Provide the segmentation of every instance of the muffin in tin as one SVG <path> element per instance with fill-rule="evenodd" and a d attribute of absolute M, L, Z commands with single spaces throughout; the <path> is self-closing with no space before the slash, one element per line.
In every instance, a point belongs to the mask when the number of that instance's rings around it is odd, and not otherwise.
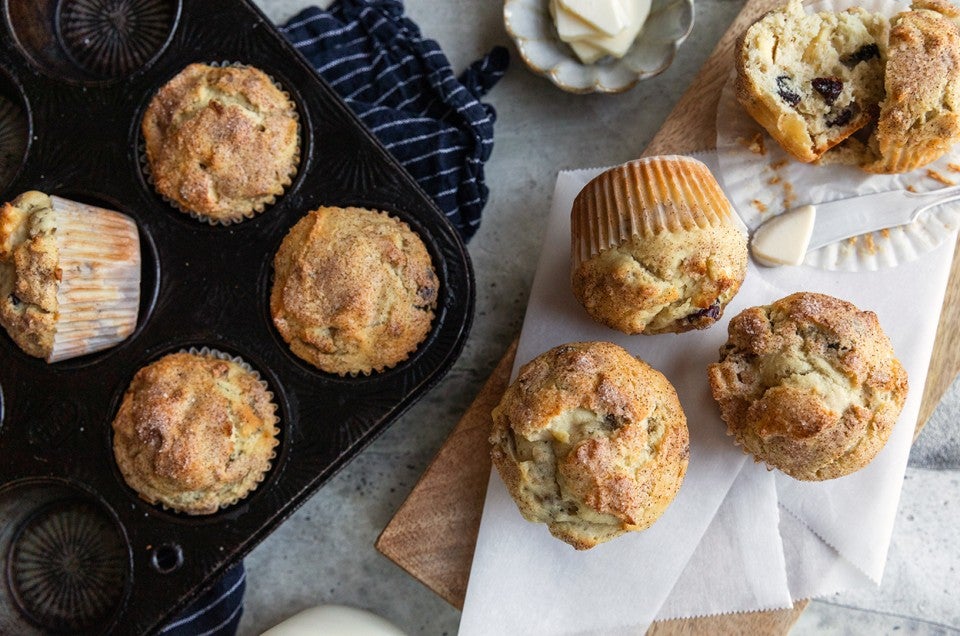
<path fill-rule="evenodd" d="M 17 345 L 27 354 L 55 362 L 107 349 L 126 339 L 136 328 L 140 302 L 141 256 L 138 230 L 133 220 L 121 213 L 29 190 L 0 208 L 0 322 Z"/>
<path fill-rule="evenodd" d="M 827 480 L 847 475 L 866 466 L 885 445 L 907 397 L 908 378 L 874 312 L 858 310 L 853 304 L 827 295 L 800 291 L 768 305 L 746 309 L 729 322 L 729 339 L 720 351 L 720 362 L 709 365 L 709 385 L 730 433 L 741 447 L 759 460 L 799 480 Z"/>
<path fill-rule="evenodd" d="M 404 223 L 382 212 L 359 208 L 322 207 L 309 213 L 295 225 L 284 239 L 274 259 L 275 277 L 270 298 L 270 308 L 275 326 L 296 355 L 324 371 L 341 375 L 367 374 L 392 367 L 406 359 L 429 334 L 437 302 L 439 283 L 429 254 L 421 238 Z"/>
<path fill-rule="evenodd" d="M 659 372 L 615 344 L 604 342 L 579 342 L 557 346 L 524 365 L 492 413 L 491 457 L 525 519 L 546 524 L 553 535 L 578 549 L 588 549 L 630 531 L 645 530 L 659 518 L 676 496 L 685 474 L 689 457 L 689 435 L 683 410 L 672 384 Z"/>
<path fill-rule="evenodd" d="M 139 370 L 125 393 L 112 425 L 114 457 L 125 481 L 143 499 L 153 504 L 159 503 L 171 510 L 192 515 L 210 514 L 235 503 L 256 488 L 270 468 L 278 441 L 276 406 L 266 385 L 252 369 L 240 360 L 215 351 L 203 349 L 169 354 Z"/>
<path fill-rule="evenodd" d="M 594 320 L 628 334 L 678 333 L 712 326 L 743 283 L 747 265 L 746 234 L 738 227 L 734 210 L 706 165 L 692 158 L 677 156 L 664 156 L 638 160 L 607 170 L 588 183 L 575 198 L 571 211 L 572 259 L 571 283 L 574 295 Z"/>
<path fill-rule="evenodd" d="M 212 223 L 234 223 L 261 212 L 291 184 L 300 162 L 298 115 L 294 103 L 264 72 L 251 66 L 235 65 L 213 66 L 194 62 L 158 90 L 150 102 L 141 124 L 148 175 L 158 193 L 183 211 Z"/>

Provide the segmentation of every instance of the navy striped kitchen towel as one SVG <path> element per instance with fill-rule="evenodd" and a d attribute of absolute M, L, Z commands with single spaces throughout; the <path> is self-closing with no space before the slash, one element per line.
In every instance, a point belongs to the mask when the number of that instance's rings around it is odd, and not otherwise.
<path fill-rule="evenodd" d="M 510 57 L 505 47 L 494 47 L 490 53 L 470 66 L 459 78 L 454 75 L 447 58 L 435 41 L 423 37 L 417 25 L 404 16 L 401 0 L 338 0 L 328 9 L 308 8 L 291 19 L 280 29 L 387 148 L 403 164 L 467 240 L 476 232 L 489 191 L 484 183 L 484 165 L 493 147 L 495 112 L 492 106 L 479 101 L 505 73 Z"/>
<path fill-rule="evenodd" d="M 213 587 L 197 599 L 182 613 L 158 632 L 162 636 L 228 636 L 236 633 L 242 614 L 242 605 L 246 580 L 244 567 L 242 562 L 227 571 Z"/>

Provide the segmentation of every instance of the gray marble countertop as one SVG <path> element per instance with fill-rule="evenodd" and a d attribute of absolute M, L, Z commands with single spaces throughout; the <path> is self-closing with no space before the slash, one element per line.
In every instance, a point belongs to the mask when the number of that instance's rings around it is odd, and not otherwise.
<path fill-rule="evenodd" d="M 456 634 L 460 613 L 376 551 L 373 544 L 519 331 L 538 256 L 557 170 L 616 164 L 639 156 L 742 5 L 742 0 L 697 0 L 695 28 L 668 71 L 621 95 L 569 95 L 526 70 L 503 28 L 501 2 L 469 0 L 406 0 L 406 13 L 443 47 L 457 73 L 498 43 L 511 48 L 511 69 L 486 99 L 497 108 L 495 147 L 485 172 L 491 193 L 481 228 L 469 246 L 477 277 L 477 311 L 474 326 L 461 358 L 443 381 L 319 491 L 248 557 L 246 604 L 240 634 L 256 634 L 307 607 L 329 602 L 364 607 L 384 616 L 411 634 Z M 960 383 L 956 381 L 915 447 L 907 473 L 886 574 L 879 590 L 841 594 L 813 602 L 794 628 L 794 634 L 874 634 L 895 632 L 926 635 L 960 631 L 960 551 L 956 528 L 960 525 Z M 255 0 L 273 21 L 280 23 L 312 2 L 305 0 Z"/>

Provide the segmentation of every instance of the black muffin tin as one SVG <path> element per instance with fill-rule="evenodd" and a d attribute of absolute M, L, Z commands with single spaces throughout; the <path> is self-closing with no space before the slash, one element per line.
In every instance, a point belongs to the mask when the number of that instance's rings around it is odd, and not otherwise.
<path fill-rule="evenodd" d="M 331 476 L 441 378 L 460 353 L 472 319 L 475 288 L 470 263 L 460 238 L 441 212 L 257 8 L 241 0 L 2 0 L 0 35 L 0 201 L 33 189 L 121 211 L 136 220 L 141 236 L 143 263 L 141 314 L 134 335 L 108 351 L 50 365 L 22 353 L 5 333 L 0 334 L 0 565 L 0 633 L 140 633 L 156 631 L 273 530 Z M 408 360 L 387 371 L 366 376 L 340 377 L 321 372 L 292 354 L 272 324 L 268 306 L 273 255 L 292 224 L 319 205 L 358 206 L 386 210 L 406 222 L 425 240 L 440 280 L 440 298 L 431 334 Z M 279 451 L 264 482 L 241 502 L 210 516 L 190 517 L 147 504 L 126 486 L 113 460 L 110 425 L 125 390 L 137 370 L 167 353 L 204 345 L 242 358 L 261 374 L 275 396 L 281 418 Z M 230 226 L 209 226 L 175 209 L 152 190 L 141 167 L 139 122 L 153 93 L 190 62 L 244 63 L 261 68 L 289 93 L 300 111 L 301 159 L 298 174 L 286 193 L 257 217 Z"/>

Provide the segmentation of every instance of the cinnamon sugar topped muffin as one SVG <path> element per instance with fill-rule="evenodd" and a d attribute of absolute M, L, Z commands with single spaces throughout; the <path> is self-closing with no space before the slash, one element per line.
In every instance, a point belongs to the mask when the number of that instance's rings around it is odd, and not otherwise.
<path fill-rule="evenodd" d="M 822 294 L 800 292 L 781 299 L 770 305 L 746 309 L 730 321 L 728 342 L 720 349 L 720 362 L 710 365 L 708 372 L 711 389 L 726 424 L 739 445 L 759 460 L 800 480 L 824 480 L 844 476 L 866 466 L 885 445 L 905 401 L 908 387 L 906 374 L 873 312 L 861 311 L 848 302 Z"/>
<path fill-rule="evenodd" d="M 256 488 L 270 467 L 278 441 L 276 406 L 264 383 L 244 364 L 201 351 L 170 354 L 139 370 L 126 392 L 113 424 L 115 458 L 126 483 L 148 502 L 159 503 L 173 510 L 194 515 L 209 514 L 234 503 Z"/>
<path fill-rule="evenodd" d="M 689 438 L 685 417 L 674 388 L 662 374 L 617 345 L 606 342 L 578 342 L 558 346 L 525 364 L 492 413 L 491 458 L 526 520 L 548 524 L 551 534 L 579 549 L 588 549 L 630 531 L 645 530 L 663 514 L 678 492 L 688 464 Z"/>
<path fill-rule="evenodd" d="M 439 283 L 428 252 L 420 237 L 404 223 L 384 213 L 360 208 L 323 207 L 308 214 L 295 225 L 284 239 L 274 259 L 275 278 L 270 299 L 271 311 L 275 325 L 294 353 L 322 370 L 342 375 L 382 371 L 406 359 L 427 336 L 431 328 L 437 301 Z"/>
<path fill-rule="evenodd" d="M 150 175 L 157 191 L 182 210 L 213 222 L 227 223 L 240 221 L 262 211 L 290 185 L 299 165 L 299 130 L 295 106 L 264 72 L 251 66 L 212 66 L 196 63 L 188 66 L 159 90 L 148 106 L 141 126 Z"/>

